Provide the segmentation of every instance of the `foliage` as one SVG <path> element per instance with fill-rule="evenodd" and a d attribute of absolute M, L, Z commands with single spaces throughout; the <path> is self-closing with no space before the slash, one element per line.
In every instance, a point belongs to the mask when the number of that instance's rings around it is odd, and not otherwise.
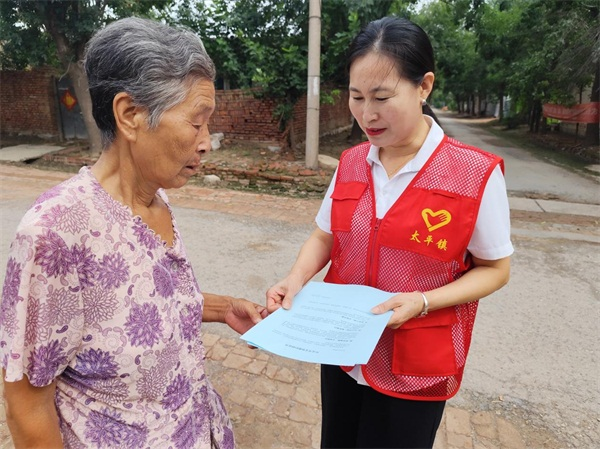
<path fill-rule="evenodd" d="M 501 100 L 506 96 L 511 97 L 514 114 L 529 118 L 532 130 L 536 130 L 541 114 L 541 104 L 549 102 L 570 105 L 577 101 L 575 94 L 593 83 L 597 87 L 600 53 L 598 19 L 599 3 L 591 0 L 434 0 L 419 12 L 415 19 L 429 34 L 433 42 L 438 64 L 438 87 L 455 98 L 458 104 L 468 97 L 477 96 L 482 99 Z"/>
<path fill-rule="evenodd" d="M 339 98 L 341 94 L 341 90 L 339 89 L 333 89 L 326 92 L 322 92 L 321 94 L 320 103 L 323 104 L 328 104 L 333 105 Z"/>
<path fill-rule="evenodd" d="M 283 129 L 287 124 L 292 114 L 294 104 L 306 89 L 307 69 L 307 45 L 308 9 L 305 1 L 299 0 L 288 0 L 277 2 L 265 0 L 215 0 L 207 3 L 186 1 L 178 3 L 173 9 L 174 14 L 164 14 L 165 20 L 186 25 L 197 32 L 202 38 L 206 48 L 217 66 L 220 85 L 235 88 L 261 88 L 252 90 L 257 95 L 275 99 L 277 103 L 276 112 Z"/>
<path fill-rule="evenodd" d="M 153 16 L 158 8 L 164 7 L 171 0 L 159 0 L 139 2 L 131 0 L 81 0 L 77 1 L 57 0 L 38 1 L 26 0 L 3 0 L 0 4 L 0 42 L 2 42 L 2 51 L 0 55 L 0 63 L 3 69 L 22 69 L 29 66 L 52 65 L 65 67 L 69 64 L 78 62 L 83 55 L 85 45 L 95 30 L 116 18 L 134 15 Z"/>
<path fill-rule="evenodd" d="M 321 71 L 322 79 L 339 86 L 347 84 L 346 65 L 346 55 L 350 44 L 361 28 L 371 21 L 390 15 L 410 17 L 410 6 L 415 4 L 419 0 L 333 0 L 322 3 L 322 54 Z"/>
<path fill-rule="evenodd" d="M 574 102 L 572 93 L 582 87 L 591 84 L 598 59 L 598 38 L 597 5 L 594 12 L 588 0 L 576 0 L 567 2 L 556 0 L 537 0 L 528 2 L 516 31 L 520 38 L 521 52 L 513 65 L 514 71 L 509 80 L 512 93 L 519 98 L 569 104 Z"/>
<path fill-rule="evenodd" d="M 476 44 L 474 35 L 468 32 L 458 22 L 450 5 L 442 2 L 430 4 L 418 15 L 414 19 L 427 33 L 431 39 L 436 59 L 436 88 L 434 102 L 449 103 L 453 98 L 455 103 L 459 103 L 480 89 L 479 84 L 481 78 L 476 72 L 483 66 L 476 52 Z"/>
<path fill-rule="evenodd" d="M 44 32 L 42 26 L 29 26 L 30 21 L 22 16 L 33 15 L 33 11 L 17 11 L 16 2 L 0 2 L 0 40 L 2 47 L 0 54 L 0 65 L 3 69 L 18 70 L 31 66 L 40 66 L 47 65 L 58 66 L 59 64 L 56 54 L 56 47 L 50 35 Z"/>

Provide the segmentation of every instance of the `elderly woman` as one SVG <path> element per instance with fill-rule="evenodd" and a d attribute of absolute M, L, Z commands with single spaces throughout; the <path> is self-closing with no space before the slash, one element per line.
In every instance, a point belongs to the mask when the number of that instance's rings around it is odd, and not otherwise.
<path fill-rule="evenodd" d="M 246 300 L 200 292 L 164 189 L 181 187 L 197 172 L 202 154 L 210 150 L 208 122 L 215 107 L 214 66 L 198 37 L 189 31 L 171 28 L 153 21 L 131 18 L 114 22 L 96 34 L 88 44 L 85 61 L 95 120 L 101 131 L 104 151 L 92 168 L 84 167 L 76 176 L 44 193 L 21 220 L 9 256 L 0 316 L 0 350 L 3 372 L 7 420 L 16 447 L 233 448 L 234 442 L 231 425 L 220 398 L 205 376 L 200 328 L 202 320 L 223 322 L 242 334 L 267 314 L 264 308 Z"/>

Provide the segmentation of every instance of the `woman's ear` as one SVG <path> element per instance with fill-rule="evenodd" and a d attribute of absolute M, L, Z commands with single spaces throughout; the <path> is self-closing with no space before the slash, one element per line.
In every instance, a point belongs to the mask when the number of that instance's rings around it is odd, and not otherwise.
<path fill-rule="evenodd" d="M 121 92 L 117 94 L 113 100 L 113 114 L 114 114 L 117 131 L 117 137 L 120 133 L 121 136 L 130 141 L 135 142 L 142 127 L 145 123 L 145 115 L 141 109 L 134 104 L 132 99 L 126 92 Z"/>
<path fill-rule="evenodd" d="M 435 77 L 433 72 L 427 72 L 423 77 L 423 79 L 419 87 L 420 87 L 421 91 L 421 98 L 426 100 L 429 96 L 433 88 Z"/>

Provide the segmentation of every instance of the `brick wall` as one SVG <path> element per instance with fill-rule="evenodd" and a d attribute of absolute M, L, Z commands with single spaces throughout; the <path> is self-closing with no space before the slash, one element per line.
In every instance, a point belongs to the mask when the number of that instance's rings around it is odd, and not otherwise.
<path fill-rule="evenodd" d="M 0 129 L 2 133 L 11 134 L 24 134 L 40 136 L 59 136 L 59 125 L 57 100 L 55 96 L 54 71 L 50 68 L 38 68 L 28 71 L 0 71 Z"/>
<path fill-rule="evenodd" d="M 320 104 L 319 119 L 320 127 L 319 131 L 321 135 L 327 134 L 338 129 L 351 125 L 352 121 L 352 117 L 348 105 L 348 91 L 344 90 L 334 97 L 336 103 L 332 104 Z M 296 103 L 294 110 L 294 137 L 296 142 L 304 142 L 306 138 L 306 95 Z"/>
<path fill-rule="evenodd" d="M 58 105 L 54 90 L 54 72 L 49 69 L 37 69 L 29 71 L 0 71 L 0 129 L 2 133 L 58 136 L 59 128 Z M 216 109 L 212 119 L 210 129 L 212 133 L 222 132 L 227 139 L 269 143 L 279 145 L 284 138 L 278 120 L 272 115 L 276 105 L 274 101 L 266 98 L 255 98 L 250 90 L 217 90 L 216 95 Z M 351 124 L 351 116 L 347 105 L 348 97 L 344 91 L 336 99 L 336 104 L 322 104 L 320 110 L 320 133 L 324 134 Z M 294 142 L 304 142 L 306 133 L 306 98 L 304 97 L 294 107 Z"/>
<path fill-rule="evenodd" d="M 279 129 L 279 124 L 273 116 L 275 105 L 274 101 L 262 98 L 255 98 L 252 93 L 246 90 L 235 89 L 237 90 L 217 90 L 216 95 L 216 108 L 211 120 L 210 133 L 222 132 L 227 139 L 278 143 L 282 135 Z"/>
<path fill-rule="evenodd" d="M 218 90 L 216 100 L 217 106 L 211 122 L 211 132 L 221 132 L 229 139 L 279 143 L 283 137 L 283 132 L 279 130 L 279 121 L 272 115 L 276 104 L 273 100 L 262 98 L 254 98 L 252 92 L 245 90 Z M 348 106 L 348 93 L 344 91 L 335 97 L 335 104 L 320 104 L 320 135 L 351 125 L 351 116 Z M 304 142 L 306 135 L 306 95 L 297 102 L 294 108 L 293 129 L 295 142 Z"/>

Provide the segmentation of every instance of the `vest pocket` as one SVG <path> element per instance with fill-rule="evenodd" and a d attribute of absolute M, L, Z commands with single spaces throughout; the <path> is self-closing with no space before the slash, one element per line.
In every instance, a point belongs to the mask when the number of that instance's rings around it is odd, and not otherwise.
<path fill-rule="evenodd" d="M 352 218 L 359 200 L 366 188 L 368 184 L 360 182 L 353 182 L 343 183 L 337 183 L 331 196 L 332 200 L 331 219 L 331 231 L 350 231 Z"/>
<path fill-rule="evenodd" d="M 454 307 L 431 312 L 427 317 L 412 319 L 395 331 L 394 336 L 392 367 L 392 373 L 396 375 L 427 376 L 449 376 L 458 372 L 452 335 L 452 326 L 458 322 Z"/>

